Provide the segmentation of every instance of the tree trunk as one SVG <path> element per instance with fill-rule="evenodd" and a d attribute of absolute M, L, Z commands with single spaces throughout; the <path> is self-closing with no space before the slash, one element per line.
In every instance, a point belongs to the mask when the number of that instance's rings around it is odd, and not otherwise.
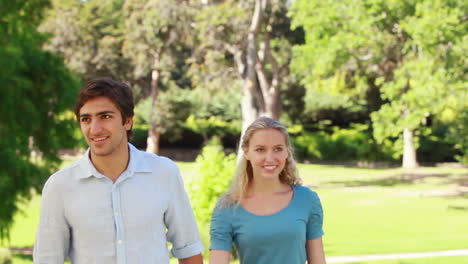
<path fill-rule="evenodd" d="M 257 53 L 256 42 L 258 31 L 262 16 L 263 11 L 262 8 L 262 0 L 255 0 L 255 7 L 247 39 L 246 66 L 245 73 L 243 77 L 241 106 L 242 120 L 242 132 L 260 115 L 260 104 L 263 100 L 258 97 L 262 95 L 258 91 L 256 70 L 255 69 L 257 58 Z"/>
<path fill-rule="evenodd" d="M 417 167 L 418 167 L 418 165 L 415 146 L 414 145 L 414 131 L 408 128 L 404 128 L 403 133 L 403 156 L 402 167 L 406 169 L 413 169 Z"/>
<path fill-rule="evenodd" d="M 265 100 L 266 110 L 266 116 L 268 116 L 278 120 L 280 117 L 281 109 L 280 94 L 279 89 L 280 89 L 279 85 L 279 81 L 277 84 L 272 84 L 270 88 L 270 93 L 266 96 Z"/>
<path fill-rule="evenodd" d="M 155 114 L 158 95 L 158 84 L 160 76 L 159 67 L 159 58 L 156 58 L 154 63 L 155 65 L 152 72 L 151 89 L 150 97 L 151 97 L 150 120 L 149 128 L 148 132 L 147 145 L 146 152 L 157 154 L 159 150 L 159 143 L 160 133 L 157 128 L 157 121 L 155 117 Z"/>
<path fill-rule="evenodd" d="M 264 108 L 261 114 L 279 120 L 281 111 L 280 94 L 280 90 L 283 74 L 283 70 L 287 68 L 290 62 L 286 62 L 281 68 L 278 63 L 278 62 L 272 53 L 270 44 L 271 38 L 271 34 L 273 30 L 274 16 L 270 15 L 266 16 L 270 12 L 264 11 L 265 23 L 265 32 L 262 33 L 263 39 L 259 46 L 258 57 L 256 67 L 256 71 L 260 88 L 264 101 Z M 267 66 L 268 64 L 271 72 L 268 74 Z M 264 4 L 264 9 L 266 9 L 267 1 Z"/>
<path fill-rule="evenodd" d="M 157 154 L 159 151 L 160 132 L 156 130 L 154 131 L 153 129 L 153 131 L 149 129 L 148 134 L 147 143 L 147 147 L 146 152 Z"/>

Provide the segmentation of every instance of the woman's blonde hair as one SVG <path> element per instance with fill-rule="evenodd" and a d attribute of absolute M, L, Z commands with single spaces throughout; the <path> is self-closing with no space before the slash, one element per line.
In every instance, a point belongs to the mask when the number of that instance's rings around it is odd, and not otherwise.
<path fill-rule="evenodd" d="M 284 169 L 279 173 L 279 179 L 281 183 L 292 185 L 301 185 L 302 181 L 298 174 L 296 163 L 293 156 L 293 150 L 286 127 L 276 120 L 272 118 L 264 117 L 260 117 L 251 124 L 245 131 L 241 140 L 239 155 L 242 155 L 238 159 L 237 169 L 230 187 L 226 194 L 221 200 L 221 206 L 225 207 L 235 203 L 238 204 L 245 195 L 247 190 L 247 188 L 253 179 L 252 165 L 243 155 L 247 149 L 251 138 L 254 133 L 262 129 L 275 129 L 281 133 L 284 137 L 288 153 L 288 155 Z"/>

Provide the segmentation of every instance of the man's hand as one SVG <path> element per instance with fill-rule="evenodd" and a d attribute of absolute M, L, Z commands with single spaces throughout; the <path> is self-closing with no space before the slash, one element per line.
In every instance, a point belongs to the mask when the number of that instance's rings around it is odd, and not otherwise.
<path fill-rule="evenodd" d="M 179 260 L 179 264 L 203 264 L 203 258 L 201 254 L 199 254 L 188 258 L 180 259 Z"/>

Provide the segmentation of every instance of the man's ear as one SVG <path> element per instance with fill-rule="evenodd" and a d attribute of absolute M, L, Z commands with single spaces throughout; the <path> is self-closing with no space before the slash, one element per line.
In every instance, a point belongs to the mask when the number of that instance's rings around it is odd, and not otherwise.
<path fill-rule="evenodd" d="M 133 117 L 127 117 L 125 121 L 124 126 L 127 131 L 132 129 L 133 123 Z"/>

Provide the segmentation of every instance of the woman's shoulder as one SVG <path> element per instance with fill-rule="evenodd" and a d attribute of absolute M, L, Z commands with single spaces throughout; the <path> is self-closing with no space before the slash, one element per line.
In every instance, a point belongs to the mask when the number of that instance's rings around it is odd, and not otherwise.
<path fill-rule="evenodd" d="M 295 193 L 299 198 L 309 200 L 307 201 L 311 201 L 320 202 L 318 194 L 313 190 L 306 186 L 300 185 L 293 185 L 293 186 Z"/>
<path fill-rule="evenodd" d="M 237 206 L 237 202 L 230 199 L 229 196 L 223 196 L 219 198 L 214 208 L 214 213 L 220 213 L 227 214 L 231 213 L 235 210 Z"/>
<path fill-rule="evenodd" d="M 294 186 L 295 193 L 296 205 L 301 207 L 302 209 L 307 208 L 307 212 L 311 214 L 315 214 L 320 215 L 323 211 L 321 202 L 319 197 L 317 193 L 313 190 L 306 186 Z"/>

